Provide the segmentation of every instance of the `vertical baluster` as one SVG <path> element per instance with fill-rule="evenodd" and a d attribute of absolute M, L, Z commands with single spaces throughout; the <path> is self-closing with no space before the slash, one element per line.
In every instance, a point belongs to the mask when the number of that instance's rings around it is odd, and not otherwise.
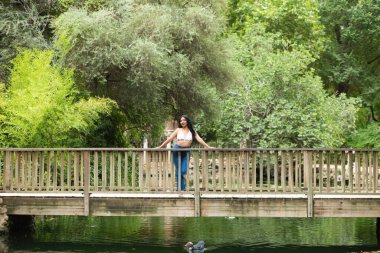
<path fill-rule="evenodd" d="M 72 174 L 71 168 L 72 164 L 72 153 L 71 151 L 67 151 L 67 183 L 68 191 L 71 191 L 72 190 L 71 186 Z"/>
<path fill-rule="evenodd" d="M 219 171 L 220 175 L 219 176 L 220 182 L 221 192 L 224 192 L 224 154 L 225 154 L 223 150 L 221 153 L 220 151 L 219 164 Z"/>
<path fill-rule="evenodd" d="M 98 172 L 99 166 L 99 162 L 98 151 L 94 151 L 94 191 L 98 191 L 98 187 L 99 181 L 98 183 L 99 175 L 99 170 Z M 70 154 L 69 152 L 69 156 L 70 158 Z M 68 168 L 69 170 L 69 167 Z"/>
<path fill-rule="evenodd" d="M 50 191 L 51 183 L 51 154 L 52 156 L 51 151 L 48 151 L 47 154 L 47 166 L 46 170 L 47 168 L 46 184 L 46 190 L 49 191 Z"/>
<path fill-rule="evenodd" d="M 373 158 L 374 164 L 373 168 L 374 174 L 374 187 L 373 192 L 375 193 L 377 192 L 378 184 L 378 152 L 376 151 L 372 154 L 374 155 Z"/>
<path fill-rule="evenodd" d="M 354 183 L 353 178 L 353 155 L 352 151 L 348 151 L 348 162 L 349 178 L 349 189 L 350 193 L 353 193 L 353 181 Z"/>
<path fill-rule="evenodd" d="M 19 177 L 20 173 L 20 152 L 15 151 L 17 152 L 15 152 L 16 157 L 15 166 L 15 188 L 18 190 L 16 191 L 20 191 L 20 175 Z"/>
<path fill-rule="evenodd" d="M 369 183 L 369 156 L 368 151 L 365 151 L 364 154 L 364 158 L 365 162 L 364 166 L 365 172 L 365 192 L 368 193 L 369 189 L 368 185 Z"/>
<path fill-rule="evenodd" d="M 346 154 L 344 150 L 342 153 L 341 151 L 341 180 L 342 192 L 345 192 L 346 190 L 346 168 L 345 170 L 346 164 Z"/>
<path fill-rule="evenodd" d="M 313 183 L 314 189 L 317 189 L 317 152 L 313 151 L 312 153 L 313 155 L 313 161 L 312 165 L 313 169 Z"/>
<path fill-rule="evenodd" d="M 245 192 L 249 191 L 250 174 L 249 163 L 250 151 L 246 151 L 245 153 L 244 151 L 244 167 L 245 183 Z"/>
<path fill-rule="evenodd" d="M 80 163 L 79 158 L 79 153 L 78 151 L 74 151 L 74 176 L 73 174 L 74 178 L 74 185 L 75 191 L 79 191 L 79 161 Z"/>
<path fill-rule="evenodd" d="M 256 149 L 253 153 L 252 164 L 252 175 L 253 181 L 252 186 L 252 190 L 255 191 L 257 190 L 257 172 L 256 174 L 257 168 L 257 151 Z"/>
<path fill-rule="evenodd" d="M 143 169 L 143 152 L 138 152 L 139 164 L 138 171 L 139 169 L 139 189 L 141 193 L 144 189 L 144 179 L 143 174 L 144 176 Z"/>
<path fill-rule="evenodd" d="M 203 150 L 203 156 L 202 171 L 203 177 L 202 181 L 203 187 L 206 192 L 208 192 L 208 154 L 207 150 Z"/>
<path fill-rule="evenodd" d="M 285 176 L 286 166 L 286 155 L 285 151 L 281 151 L 281 181 L 282 191 L 285 192 L 286 192 L 286 180 Z"/>
<path fill-rule="evenodd" d="M 337 191 L 338 184 L 337 186 L 338 179 L 338 152 L 336 151 L 333 152 L 334 158 L 334 176 L 333 174 L 334 182 L 334 192 L 336 193 Z"/>
<path fill-rule="evenodd" d="M 152 174 L 155 174 L 155 172 L 157 169 L 157 161 L 158 153 L 156 152 L 155 152 L 148 153 L 148 157 L 147 155 L 148 160 L 146 165 L 147 169 L 147 176 L 146 181 L 147 189 L 148 191 L 152 190 L 149 188 L 152 186 L 154 186 L 154 182 L 152 182 Z"/>
<path fill-rule="evenodd" d="M 278 190 L 278 161 L 279 163 L 278 158 L 278 151 L 276 150 L 274 154 L 274 181 L 275 191 L 277 194 Z"/>
<path fill-rule="evenodd" d="M 120 191 L 121 191 L 121 183 L 122 175 L 121 175 L 122 173 L 121 168 L 122 156 L 120 151 L 118 151 L 117 154 L 118 155 L 117 162 L 118 160 L 117 165 L 117 190 Z"/>
<path fill-rule="evenodd" d="M 125 191 L 129 191 L 129 179 L 128 181 L 129 175 L 129 158 L 128 151 L 125 151 L 124 154 L 124 175 L 125 187 Z"/>
<path fill-rule="evenodd" d="M 267 167 L 267 192 L 270 192 L 271 190 L 271 162 L 270 151 L 268 150 L 266 151 L 267 155 L 266 163 Z"/>
<path fill-rule="evenodd" d="M 212 188 L 213 192 L 216 192 L 217 188 L 216 179 L 216 152 L 214 151 L 212 151 Z"/>
<path fill-rule="evenodd" d="M 64 185 L 65 187 L 64 180 L 65 171 L 64 158 L 64 151 L 61 151 L 60 156 L 61 154 L 60 159 L 61 157 L 60 164 L 60 179 L 61 191 L 64 191 Z"/>
<path fill-rule="evenodd" d="M 53 178 L 53 192 L 56 192 L 57 190 L 57 151 L 54 151 L 53 154 L 53 176 L 52 174 Z"/>
<path fill-rule="evenodd" d="M 39 166 L 40 164 L 39 173 L 39 191 L 42 191 L 44 184 L 44 151 L 41 151 L 40 154 L 40 161 Z"/>
<path fill-rule="evenodd" d="M 261 193 L 263 190 L 263 176 L 264 178 L 263 171 L 263 152 L 261 149 L 259 156 L 259 161 L 260 159 L 259 164 L 260 168 L 259 177 L 260 183 L 259 181 L 260 187 L 259 185 L 260 191 Z"/>
<path fill-rule="evenodd" d="M 326 159 L 327 173 L 326 171 L 327 178 L 326 185 L 328 194 L 329 192 L 330 194 L 330 151 L 327 151 L 326 154 Z"/>
<path fill-rule="evenodd" d="M 102 163 L 101 167 L 102 173 L 101 171 L 102 185 L 102 191 L 106 191 L 107 174 L 106 166 L 107 162 L 106 164 L 107 158 L 107 153 L 106 151 L 102 151 L 101 153 Z"/>
<path fill-rule="evenodd" d="M 238 188 L 237 184 L 236 175 L 235 161 L 236 157 L 235 159 L 236 152 L 232 152 L 231 156 L 232 158 L 232 171 L 231 169 L 232 173 L 232 190 Z"/>
<path fill-rule="evenodd" d="M 132 182 L 132 192 L 135 192 L 136 182 L 135 183 L 136 175 L 136 152 L 133 151 L 132 154 L 132 180 L 131 178 Z"/>
<path fill-rule="evenodd" d="M 109 155 L 110 161 L 110 191 L 114 191 L 115 177 L 115 169 L 114 165 L 115 167 L 114 158 L 114 151 L 111 151 Z"/>
<path fill-rule="evenodd" d="M 360 173 L 361 169 L 360 154 L 359 150 L 358 152 L 357 150 L 355 153 L 355 175 L 356 173 L 355 183 L 356 191 L 360 193 L 361 191 L 361 182 L 360 177 L 361 177 Z"/>
<path fill-rule="evenodd" d="M 323 189 L 323 164 L 324 166 L 323 161 L 323 151 L 319 151 L 318 154 L 319 152 L 319 172 L 318 170 L 319 174 L 319 192 L 322 193 Z"/>
<path fill-rule="evenodd" d="M 37 184 L 38 170 L 38 164 L 37 159 L 38 153 L 37 151 L 33 151 L 32 159 L 32 168 L 33 166 L 32 173 L 32 191 L 35 191 L 36 189 Z"/>
<path fill-rule="evenodd" d="M 162 189 L 163 177 L 162 178 L 163 172 L 162 174 L 163 166 L 162 167 L 164 158 L 163 157 L 164 153 L 163 152 L 159 152 L 158 155 L 158 160 L 157 173 L 158 183 L 155 190 L 158 191 L 160 189 Z M 189 171 L 189 167 L 187 167 L 188 169 Z"/>
<path fill-rule="evenodd" d="M 294 191 L 293 180 L 293 154 L 291 150 L 289 150 L 288 153 L 288 182 L 290 189 L 290 190 L 293 194 Z"/>

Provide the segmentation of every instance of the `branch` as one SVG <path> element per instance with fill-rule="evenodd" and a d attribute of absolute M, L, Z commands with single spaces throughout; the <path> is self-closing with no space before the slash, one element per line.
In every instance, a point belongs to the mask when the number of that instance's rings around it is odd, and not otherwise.
<path fill-rule="evenodd" d="M 372 105 L 370 106 L 369 107 L 371 111 L 371 115 L 373 120 L 377 122 L 380 120 L 376 118 L 374 113 L 374 109 Z"/>
<path fill-rule="evenodd" d="M 374 62 L 380 58 L 380 54 L 376 56 L 376 57 L 371 60 L 366 63 L 369 64 L 370 64 Z"/>

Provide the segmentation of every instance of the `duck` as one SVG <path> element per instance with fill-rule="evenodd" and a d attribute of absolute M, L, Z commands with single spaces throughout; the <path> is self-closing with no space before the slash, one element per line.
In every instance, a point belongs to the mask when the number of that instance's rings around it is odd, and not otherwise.
<path fill-rule="evenodd" d="M 205 248 L 205 242 L 202 240 L 201 240 L 194 245 L 192 242 L 188 242 L 185 244 L 185 248 L 190 252 L 203 252 Z"/>

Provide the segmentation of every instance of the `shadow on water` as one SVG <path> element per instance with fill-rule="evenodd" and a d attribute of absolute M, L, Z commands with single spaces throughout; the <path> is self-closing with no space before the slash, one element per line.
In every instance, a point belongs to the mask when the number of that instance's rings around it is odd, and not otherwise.
<path fill-rule="evenodd" d="M 21 233 L 10 233 L 9 238 L 9 252 L 23 253 L 32 252 L 113 252 L 175 253 L 184 252 L 183 245 L 188 241 L 205 240 L 207 249 L 205 252 L 231 253 L 236 252 L 244 253 L 253 252 L 343 252 L 375 252 L 380 249 L 377 238 L 379 231 L 375 218 L 317 218 L 311 219 L 281 218 L 237 218 L 232 220 L 223 218 L 192 218 L 154 217 L 63 217 L 37 217 L 34 221 L 34 229 L 30 230 L 29 234 Z"/>

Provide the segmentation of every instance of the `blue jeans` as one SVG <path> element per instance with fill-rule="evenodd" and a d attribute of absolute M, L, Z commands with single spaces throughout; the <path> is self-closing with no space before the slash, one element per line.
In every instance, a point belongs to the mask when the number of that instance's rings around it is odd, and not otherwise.
<path fill-rule="evenodd" d="M 178 171 L 179 155 L 181 159 L 181 161 L 180 159 L 181 175 L 181 190 L 185 190 L 185 182 L 188 164 L 188 156 L 190 156 L 190 152 L 188 151 L 174 151 L 173 154 L 173 161 L 175 165 L 176 170 L 175 175 L 176 175 L 177 191 L 178 189 Z M 182 147 L 176 144 L 174 145 L 174 149 L 189 148 L 191 147 Z"/>

